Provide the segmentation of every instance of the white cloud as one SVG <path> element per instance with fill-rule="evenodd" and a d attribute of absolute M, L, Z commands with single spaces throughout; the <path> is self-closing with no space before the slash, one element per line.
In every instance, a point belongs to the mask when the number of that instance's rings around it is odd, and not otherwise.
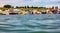
<path fill-rule="evenodd" d="M 3 5 L 8 4 L 12 5 L 13 6 L 28 6 L 26 5 L 33 6 L 50 6 L 54 5 L 54 6 L 58 4 L 60 4 L 60 1 L 59 3 L 60 0 L 4 0 L 0 0 L 0 7 L 3 7 Z M 48 5 L 48 4 L 52 4 L 53 5 Z M 57 3 L 56 4 L 56 2 L 57 2 Z"/>
<path fill-rule="evenodd" d="M 60 1 L 60 0 L 49 0 L 52 1 Z"/>

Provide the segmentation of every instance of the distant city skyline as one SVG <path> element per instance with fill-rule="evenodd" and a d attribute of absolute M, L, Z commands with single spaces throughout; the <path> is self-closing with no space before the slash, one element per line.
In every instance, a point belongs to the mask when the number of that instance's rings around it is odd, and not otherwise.
<path fill-rule="evenodd" d="M 60 9 L 60 0 L 0 0 L 0 7 L 2 7 L 7 4 L 14 6 L 14 7 L 19 6 L 27 6 L 28 4 L 28 6 L 41 7 L 47 7 L 58 6 Z"/>

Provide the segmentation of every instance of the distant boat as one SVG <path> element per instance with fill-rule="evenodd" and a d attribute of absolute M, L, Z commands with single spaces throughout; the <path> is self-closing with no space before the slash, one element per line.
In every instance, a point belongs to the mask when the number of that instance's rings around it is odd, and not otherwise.
<path fill-rule="evenodd" d="M 12 10 L 7 11 L 9 12 L 9 15 L 18 15 L 19 10 L 15 9 L 11 11 Z"/>

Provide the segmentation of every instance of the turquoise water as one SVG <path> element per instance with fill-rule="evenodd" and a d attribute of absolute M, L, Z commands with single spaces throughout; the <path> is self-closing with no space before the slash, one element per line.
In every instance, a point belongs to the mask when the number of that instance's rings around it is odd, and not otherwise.
<path fill-rule="evenodd" d="M 50 14 L 46 15 L 48 14 L 44 15 L 40 14 L 42 15 L 11 15 L 7 16 L 3 15 L 0 15 L 0 33 L 60 33 L 60 15 L 58 14 L 59 15 L 55 14 L 51 15 Z"/>

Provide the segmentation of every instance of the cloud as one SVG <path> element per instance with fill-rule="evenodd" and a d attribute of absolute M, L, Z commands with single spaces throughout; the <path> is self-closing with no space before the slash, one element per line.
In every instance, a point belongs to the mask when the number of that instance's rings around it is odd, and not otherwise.
<path fill-rule="evenodd" d="M 60 1 L 60 0 L 49 0 L 52 1 Z"/>
<path fill-rule="evenodd" d="M 12 5 L 13 6 L 28 6 L 26 5 L 33 6 L 38 6 L 39 7 L 49 5 L 51 6 L 54 5 L 55 6 L 56 5 L 60 5 L 60 0 L 0 0 L 0 7 L 3 7 L 3 5 L 8 4 Z M 53 5 L 51 5 L 51 4 L 52 4 Z"/>

